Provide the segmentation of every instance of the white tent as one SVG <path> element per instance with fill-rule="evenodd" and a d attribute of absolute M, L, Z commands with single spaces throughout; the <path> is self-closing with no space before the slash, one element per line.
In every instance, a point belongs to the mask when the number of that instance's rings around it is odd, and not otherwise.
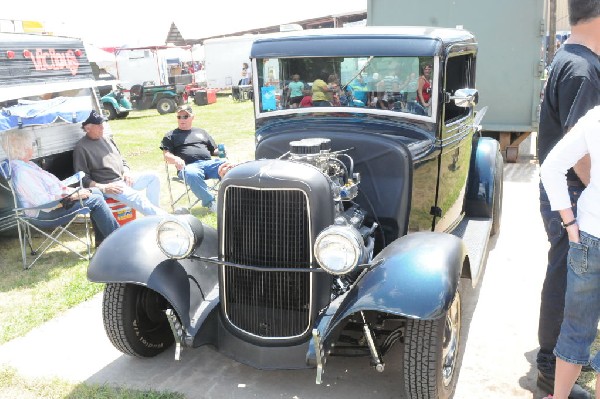
<path fill-rule="evenodd" d="M 85 51 L 89 61 L 94 63 L 101 69 L 103 69 L 110 74 L 114 76 L 118 76 L 117 71 L 117 61 L 115 55 L 112 53 L 104 50 L 88 43 L 84 43 Z"/>

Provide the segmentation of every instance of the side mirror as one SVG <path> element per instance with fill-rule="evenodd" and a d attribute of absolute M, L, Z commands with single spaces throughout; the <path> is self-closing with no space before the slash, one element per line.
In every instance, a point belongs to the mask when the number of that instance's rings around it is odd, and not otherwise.
<path fill-rule="evenodd" d="M 464 89 L 459 89 L 455 91 L 454 95 L 450 95 L 449 93 L 446 93 L 446 97 L 445 102 L 448 103 L 453 100 L 454 100 L 456 106 L 461 107 L 470 107 L 474 106 L 478 104 L 478 99 L 479 95 L 477 89 L 470 89 L 466 88 Z"/>

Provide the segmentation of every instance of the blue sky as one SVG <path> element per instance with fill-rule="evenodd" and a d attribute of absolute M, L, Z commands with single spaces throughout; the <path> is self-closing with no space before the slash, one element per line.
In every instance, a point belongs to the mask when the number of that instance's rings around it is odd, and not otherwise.
<path fill-rule="evenodd" d="M 292 1 L 262 0 L 241 1 L 237 0 L 221 0 L 209 1 L 203 0 L 160 3 L 137 0 L 106 0 L 93 2 L 66 0 L 27 0 L 4 2 L 0 18 L 7 19 L 36 20 L 45 23 L 46 29 L 56 33 L 79 37 L 88 42 L 101 47 L 128 45 L 163 45 L 171 22 L 175 22 L 182 31 L 194 30 L 201 37 L 284 23 L 326 15 L 366 10 L 368 0 L 303 0 L 297 3 L 303 7 L 294 7 Z M 158 8 L 158 4 L 168 4 Z"/>

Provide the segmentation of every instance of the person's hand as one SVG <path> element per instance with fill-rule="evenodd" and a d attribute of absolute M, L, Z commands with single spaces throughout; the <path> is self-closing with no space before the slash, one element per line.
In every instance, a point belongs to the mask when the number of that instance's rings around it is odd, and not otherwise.
<path fill-rule="evenodd" d="M 566 231 L 570 242 L 579 243 L 580 241 L 580 235 L 578 223 L 573 223 L 575 224 L 566 227 Z"/>
<path fill-rule="evenodd" d="M 218 174 L 220 178 L 223 178 L 226 173 L 235 166 L 234 164 L 227 162 L 225 162 L 219 166 L 218 170 Z"/>
<path fill-rule="evenodd" d="M 81 200 L 88 198 L 91 194 L 90 190 L 86 189 L 80 189 L 80 190 L 76 192 L 74 190 L 68 195 L 72 200 L 76 200 L 83 199 Z"/>
<path fill-rule="evenodd" d="M 97 184 L 96 187 L 98 187 L 102 193 L 107 194 L 121 194 L 123 191 L 122 187 L 117 183 L 110 183 L 106 184 Z"/>
<path fill-rule="evenodd" d="M 174 164 L 177 170 L 181 170 L 184 169 L 185 165 L 185 163 L 183 159 L 179 157 L 178 157 L 174 159 Z"/>
<path fill-rule="evenodd" d="M 123 175 L 123 180 L 125 183 L 126 184 L 131 187 L 133 184 L 133 178 L 129 173 L 125 172 Z"/>
<path fill-rule="evenodd" d="M 87 189 L 83 189 L 78 192 L 78 198 L 81 199 L 86 199 L 90 197 L 91 193 L 91 191 Z"/>

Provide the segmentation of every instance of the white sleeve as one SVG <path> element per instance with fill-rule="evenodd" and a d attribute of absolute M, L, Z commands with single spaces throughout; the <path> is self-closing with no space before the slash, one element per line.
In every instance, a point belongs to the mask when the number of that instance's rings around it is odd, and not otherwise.
<path fill-rule="evenodd" d="M 575 125 L 553 148 L 541 166 L 540 173 L 541 179 L 545 190 L 549 198 L 552 210 L 559 210 L 571 208 L 571 203 L 568 191 L 566 175 L 567 171 L 572 167 L 584 156 L 589 153 L 586 138 L 587 133 L 599 128 L 598 117 L 592 118 L 583 116 Z"/>

